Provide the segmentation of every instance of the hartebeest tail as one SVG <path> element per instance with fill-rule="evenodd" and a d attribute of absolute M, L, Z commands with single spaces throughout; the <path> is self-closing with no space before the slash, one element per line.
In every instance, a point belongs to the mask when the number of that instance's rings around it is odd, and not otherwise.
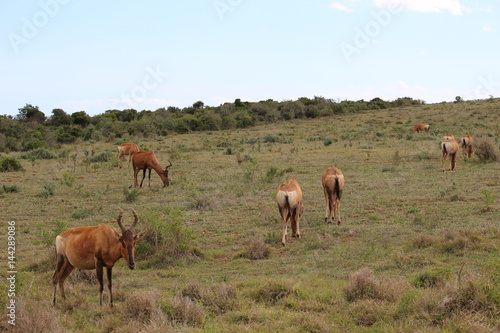
<path fill-rule="evenodd" d="M 288 223 L 290 222 L 292 229 L 292 237 L 301 238 L 299 227 L 301 215 L 303 214 L 302 192 L 300 187 L 296 180 L 293 178 L 282 183 L 278 188 L 276 199 L 282 221 L 282 245 L 285 246 L 286 244 L 287 231 Z"/>
<path fill-rule="evenodd" d="M 169 165 L 164 169 L 162 168 L 155 155 L 153 151 L 139 151 L 133 154 L 132 158 L 132 162 L 134 171 L 134 186 L 137 187 L 138 185 L 137 176 L 139 171 L 143 170 L 143 177 L 141 181 L 140 186 L 141 188 L 145 178 L 146 170 L 149 170 L 149 185 L 150 187 L 151 171 L 152 169 L 155 170 L 160 177 L 163 182 L 164 186 L 169 186 L 169 179 L 168 168 L 172 166 L 172 164 L 169 160 Z"/>
<path fill-rule="evenodd" d="M 422 123 L 418 123 L 420 124 L 416 124 L 412 130 L 413 133 L 417 132 L 417 133 L 421 131 L 429 132 L 430 128 L 430 125 L 428 124 Z"/>
<path fill-rule="evenodd" d="M 64 283 L 66 279 L 75 268 L 86 270 L 91 270 L 96 269 L 97 277 L 100 285 L 99 292 L 100 305 L 102 305 L 103 283 L 103 268 L 106 267 L 109 293 L 110 305 L 113 306 L 112 289 L 112 269 L 117 260 L 123 257 L 126 261 L 129 268 L 135 269 L 134 255 L 136 242 L 144 235 L 145 231 L 134 236 L 134 229 L 138 221 L 138 216 L 135 210 L 132 209 L 135 219 L 131 227 L 127 229 L 123 226 L 121 220 L 124 212 L 120 209 L 117 222 L 121 230 L 122 234 L 119 233 L 114 229 L 107 225 L 78 227 L 69 229 L 57 236 L 55 241 L 56 251 L 56 268 L 53 278 L 53 286 L 54 290 L 53 299 L 53 304 L 56 305 L 56 293 L 57 285 L 59 285 L 62 297 L 65 298 L 64 287 Z"/>
<path fill-rule="evenodd" d="M 466 159 L 466 157 L 471 158 L 473 154 L 473 149 L 472 149 L 474 141 L 472 136 L 468 135 L 464 135 L 461 139 L 461 145 L 463 153 L 464 159 Z"/>
<path fill-rule="evenodd" d="M 342 194 L 344 188 L 345 180 L 342 171 L 334 166 L 331 166 L 325 170 L 322 176 L 322 182 L 326 204 L 325 215 L 325 222 L 329 223 L 334 220 L 337 215 L 337 222 L 339 226 L 341 224 L 340 205 Z"/>
<path fill-rule="evenodd" d="M 132 156 L 134 153 L 139 151 L 137 144 L 133 143 L 124 143 L 122 144 L 121 144 L 117 147 L 119 155 L 118 156 L 118 167 L 122 168 L 121 167 L 120 163 L 122 155 L 123 156 L 128 154 L 129 158 L 128 162 L 130 163 L 132 158 Z"/>
<path fill-rule="evenodd" d="M 451 171 L 455 171 L 456 163 L 456 155 L 459 149 L 459 145 L 458 144 L 455 140 L 453 135 L 449 134 L 445 134 L 445 141 L 443 141 L 441 145 L 442 147 L 442 171 L 445 171 L 444 166 L 446 160 L 448 156 L 450 160 L 450 169 Z"/>

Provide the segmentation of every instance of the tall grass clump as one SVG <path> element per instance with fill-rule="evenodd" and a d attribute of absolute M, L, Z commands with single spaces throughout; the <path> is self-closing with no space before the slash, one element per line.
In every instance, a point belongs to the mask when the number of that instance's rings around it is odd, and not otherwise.
<path fill-rule="evenodd" d="M 183 213 L 177 208 L 173 208 L 167 207 L 160 211 L 156 211 L 142 214 L 141 218 L 147 226 L 147 232 L 141 241 L 137 243 L 135 253 L 138 258 L 148 259 L 150 265 L 157 267 L 163 267 L 169 264 L 174 264 L 182 258 L 201 255 L 198 250 L 191 246 L 193 238 L 193 231 L 183 225 Z"/>
<path fill-rule="evenodd" d="M 57 185 L 51 182 L 47 182 L 42 186 L 42 190 L 39 195 L 43 198 L 47 198 L 51 196 L 55 195 L 56 186 Z"/>
<path fill-rule="evenodd" d="M 93 163 L 100 162 L 108 162 L 113 155 L 111 152 L 107 151 L 108 152 L 103 152 L 97 155 L 93 156 L 92 156 L 89 158 L 88 159 L 89 162 L 95 162 Z"/>
<path fill-rule="evenodd" d="M 265 242 L 261 239 L 255 239 L 249 243 L 246 247 L 244 251 L 236 257 L 246 258 L 252 260 L 257 260 L 268 259 L 270 255 L 270 246 Z"/>
<path fill-rule="evenodd" d="M 394 301 L 396 298 L 396 290 L 397 284 L 386 279 L 377 279 L 375 276 L 373 271 L 368 269 L 364 269 L 352 274 L 349 279 L 349 285 L 345 288 L 344 293 L 345 299 L 349 302 L 365 299 L 370 299 L 388 301 Z"/>
<path fill-rule="evenodd" d="M 236 288 L 229 284 L 224 283 L 220 284 L 214 284 L 207 286 L 202 284 L 198 281 L 191 281 L 181 290 L 181 296 L 190 298 L 192 300 L 200 303 L 209 311 L 216 314 L 222 314 L 234 309 L 237 307 Z"/>
<path fill-rule="evenodd" d="M 160 310 L 159 303 L 159 291 L 149 290 L 147 291 L 135 291 L 129 296 L 127 298 L 125 306 L 125 310 L 129 318 L 132 318 L 144 324 L 150 323 L 154 314 Z"/>
<path fill-rule="evenodd" d="M 16 158 L 7 156 L 0 159 L 0 172 L 7 172 L 20 171 L 24 171 L 24 169 L 19 161 Z"/>
<path fill-rule="evenodd" d="M 493 162 L 497 162 L 499 159 L 499 155 L 493 143 L 487 140 L 481 140 L 474 146 L 474 150 L 476 155 L 481 162 L 486 163 Z"/>
<path fill-rule="evenodd" d="M 63 184 L 64 184 L 69 187 L 72 187 L 74 185 L 75 181 L 75 177 L 74 175 L 67 172 L 64 172 L 63 175 Z"/>
<path fill-rule="evenodd" d="M 52 159 L 57 159 L 57 155 L 54 153 L 46 149 L 40 148 L 39 148 L 21 156 L 21 158 L 26 159 L 45 159 L 43 160 Z"/>
<path fill-rule="evenodd" d="M 131 203 L 137 201 L 139 196 L 141 192 L 136 188 L 130 189 L 126 187 L 123 190 L 124 198 L 125 202 L 127 202 Z"/>

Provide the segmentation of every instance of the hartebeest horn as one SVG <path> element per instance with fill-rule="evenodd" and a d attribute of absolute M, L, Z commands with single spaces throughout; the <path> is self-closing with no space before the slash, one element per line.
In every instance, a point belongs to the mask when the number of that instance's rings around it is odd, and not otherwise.
<path fill-rule="evenodd" d="M 165 169 L 167 169 L 173 165 L 170 161 L 168 161 L 169 163 L 168 167 L 167 165 Z"/>
<path fill-rule="evenodd" d="M 120 208 L 119 207 L 120 212 L 117 219 L 117 222 L 122 232 L 122 233 L 126 231 L 126 230 L 123 225 L 121 221 L 123 214 L 123 210 Z"/>
<path fill-rule="evenodd" d="M 134 221 L 132 225 L 129 229 L 131 231 L 133 231 L 138 221 L 138 216 L 137 212 L 133 209 L 131 209 L 134 215 L 135 220 Z"/>

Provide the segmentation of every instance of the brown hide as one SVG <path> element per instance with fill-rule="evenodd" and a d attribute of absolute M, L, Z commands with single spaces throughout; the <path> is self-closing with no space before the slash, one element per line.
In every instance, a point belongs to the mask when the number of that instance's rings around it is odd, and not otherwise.
<path fill-rule="evenodd" d="M 444 166 L 444 164 L 447 158 L 451 159 L 450 160 L 450 169 L 448 170 L 455 171 L 456 163 L 456 155 L 459 149 L 459 146 L 457 142 L 453 139 L 449 139 L 442 142 L 442 171 L 445 171 Z"/>
<path fill-rule="evenodd" d="M 121 144 L 117 147 L 119 155 L 118 156 L 118 165 L 121 169 L 120 161 L 122 156 L 126 155 L 130 156 L 128 161 L 130 164 L 132 156 L 134 153 L 139 151 L 137 144 L 131 143 L 124 143 L 122 144 Z"/>
<path fill-rule="evenodd" d="M 335 219 L 335 216 L 337 216 L 338 225 L 342 224 L 341 223 L 340 208 L 340 202 L 345 182 L 344 177 L 342 171 L 334 166 L 331 166 L 325 170 L 322 176 L 322 182 L 326 204 L 325 217 L 325 222 L 329 223 Z"/>
<path fill-rule="evenodd" d="M 474 141 L 472 136 L 468 135 L 464 135 L 461 139 L 461 145 L 463 153 L 464 159 L 467 158 L 465 157 L 471 158 L 473 154 L 473 150 L 472 149 Z"/>
<path fill-rule="evenodd" d="M 138 185 L 137 176 L 139 171 L 143 170 L 143 177 L 140 186 L 141 188 L 145 177 L 146 171 L 147 169 L 149 172 L 149 185 L 150 187 L 151 169 L 155 170 L 160 177 L 163 182 L 164 186 L 169 186 L 169 181 L 168 168 L 173 165 L 170 161 L 168 166 L 164 169 L 162 168 L 155 155 L 153 151 L 140 151 L 133 154 L 132 158 L 132 162 L 134 171 L 134 186 L 137 187 Z"/>
<path fill-rule="evenodd" d="M 65 298 L 64 287 L 65 280 L 75 268 L 86 270 L 91 270 L 96 269 L 97 276 L 100 286 L 99 290 L 100 302 L 102 306 L 103 278 L 103 268 L 106 267 L 108 280 L 108 286 L 111 306 L 113 302 L 112 293 L 112 269 L 117 260 L 123 257 L 126 261 L 129 268 L 134 270 L 135 266 L 134 258 L 135 244 L 146 232 L 142 232 L 134 236 L 134 229 L 138 220 L 138 214 L 133 210 L 135 221 L 129 229 L 125 229 L 121 222 L 123 211 L 120 211 L 117 221 L 123 234 L 119 233 L 114 229 L 107 225 L 78 227 L 69 229 L 62 233 L 56 237 L 56 268 L 53 278 L 53 285 L 54 289 L 53 300 L 53 304 L 56 305 L 56 293 L 57 285 L 59 285 L 62 297 Z"/>
<path fill-rule="evenodd" d="M 289 221 L 292 228 L 292 237 L 300 238 L 300 229 L 299 231 L 300 218 L 303 212 L 302 193 L 300 186 L 294 178 L 293 178 L 282 183 L 278 188 L 276 200 L 282 220 L 282 243 L 284 247 L 286 244 L 287 228 Z"/>
<path fill-rule="evenodd" d="M 422 131 L 429 132 L 430 128 L 430 124 L 420 123 L 415 125 L 412 131 L 413 133 Z"/>

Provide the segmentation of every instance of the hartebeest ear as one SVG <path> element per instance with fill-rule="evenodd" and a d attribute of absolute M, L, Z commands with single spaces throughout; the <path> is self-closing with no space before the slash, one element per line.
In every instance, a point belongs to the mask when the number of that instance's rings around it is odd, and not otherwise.
<path fill-rule="evenodd" d="M 134 241 L 138 241 L 140 239 L 146 234 L 147 230 L 145 230 L 143 231 L 138 234 L 134 236 Z"/>

